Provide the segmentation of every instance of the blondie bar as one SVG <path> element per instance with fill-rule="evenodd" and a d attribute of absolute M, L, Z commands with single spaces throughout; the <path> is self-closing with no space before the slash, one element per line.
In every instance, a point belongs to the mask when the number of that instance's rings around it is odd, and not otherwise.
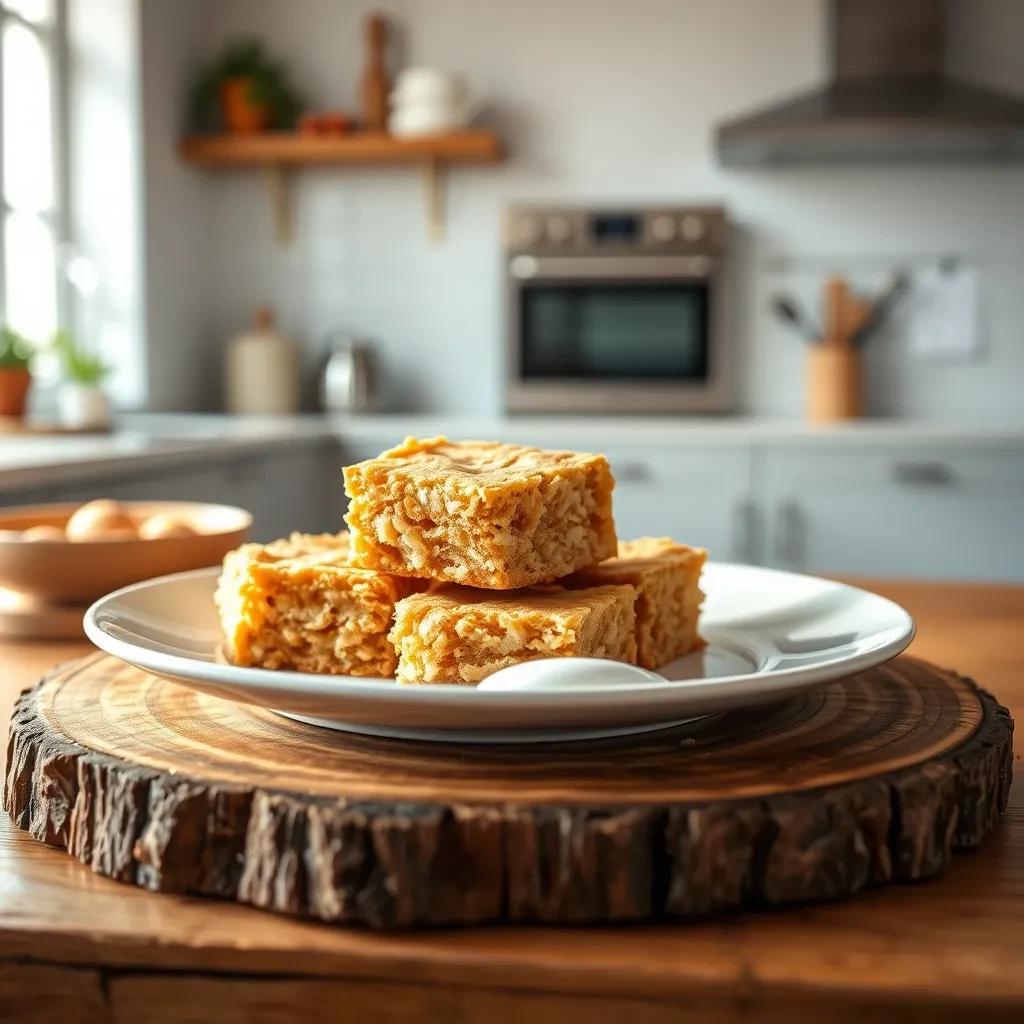
<path fill-rule="evenodd" d="M 562 583 L 569 587 L 589 587 L 613 584 L 630 584 L 636 589 L 636 637 L 639 665 L 655 670 L 703 643 L 697 632 L 698 618 L 703 595 L 699 587 L 700 574 L 707 556 L 706 550 L 681 545 L 667 538 L 644 538 L 618 543 L 618 556 L 574 574 Z"/>
<path fill-rule="evenodd" d="M 635 591 L 631 586 L 604 586 L 573 591 L 553 588 L 545 591 L 522 591 L 499 595 L 491 591 L 448 585 L 401 600 L 396 607 L 395 622 L 390 637 L 398 654 L 397 679 L 404 683 L 476 683 L 496 671 L 518 662 L 554 656 L 575 656 L 609 658 L 634 663 L 636 655 L 634 611 Z"/>
<path fill-rule="evenodd" d="M 247 544 L 227 554 L 215 596 L 231 662 L 239 665 L 310 672 L 364 676 L 392 676 L 397 656 L 387 637 L 396 602 L 416 589 L 415 582 L 348 565 L 348 535 L 296 535 L 267 545 Z"/>
<path fill-rule="evenodd" d="M 411 438 L 380 456 L 344 469 L 346 490 L 351 500 L 346 520 L 352 530 L 352 563 L 368 568 L 497 590 L 518 588 L 553 580 L 616 554 L 616 541 L 611 504 L 613 479 L 605 456 L 483 442 L 452 442 L 440 437 L 424 440 Z"/>

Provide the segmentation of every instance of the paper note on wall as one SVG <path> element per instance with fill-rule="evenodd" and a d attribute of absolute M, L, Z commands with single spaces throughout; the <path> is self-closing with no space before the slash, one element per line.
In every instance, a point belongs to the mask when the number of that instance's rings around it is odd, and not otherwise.
<path fill-rule="evenodd" d="M 975 268 L 958 262 L 952 265 L 941 264 L 918 271 L 914 275 L 911 289 L 905 304 L 905 314 L 911 352 L 917 357 L 932 360 L 971 360 L 980 356 L 982 349 L 979 310 L 978 274 Z"/>

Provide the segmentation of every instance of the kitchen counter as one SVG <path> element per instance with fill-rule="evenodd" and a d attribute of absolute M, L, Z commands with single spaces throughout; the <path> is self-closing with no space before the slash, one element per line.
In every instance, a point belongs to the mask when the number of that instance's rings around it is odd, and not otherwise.
<path fill-rule="evenodd" d="M 471 417 L 391 414 L 348 416 L 235 417 L 210 414 L 128 414 L 119 418 L 117 431 L 108 435 L 0 438 L 0 490 L 13 490 L 110 475 L 112 471 L 128 473 L 141 466 L 177 465 L 293 445 L 334 442 L 364 458 L 368 449 L 381 449 L 411 435 L 510 439 L 530 443 L 600 448 L 618 444 L 669 447 L 680 444 L 757 446 L 780 443 L 803 446 L 932 446 L 945 450 L 977 446 L 1024 451 L 1024 424 L 1001 427 L 961 426 L 893 420 L 866 420 L 827 426 L 812 426 L 801 421 L 735 417 L 707 418 L 667 417 Z"/>
<path fill-rule="evenodd" d="M 1012 786 L 1007 814 L 979 851 L 956 859 L 938 880 L 865 892 L 847 902 L 752 913 L 702 923 L 623 928 L 464 928 L 388 935 L 308 923 L 232 904 L 151 893 L 98 876 L 77 861 L 28 837 L 0 811 L 0 987 L 9 1019 L 36 1019 L 42 1009 L 66 1021 L 304 1021 L 340 1006 L 332 1019 L 378 1015 L 383 1004 L 390 1020 L 444 1019 L 542 1022 L 568 1019 L 657 1022 L 673 1020 L 1016 1021 L 1024 1014 L 1024 974 L 1019 970 L 1024 931 L 1024 789 L 1019 780 Z M 1019 716 L 1024 715 L 1024 661 L 1017 638 L 1024 611 L 1024 588 L 883 583 L 871 587 L 907 606 L 920 627 L 910 653 L 970 674 Z M 84 651 L 85 644 L 0 643 L 0 731 L 16 694 L 54 664 Z"/>
<path fill-rule="evenodd" d="M 328 441 L 334 437 L 325 420 L 320 416 L 275 418 L 261 417 L 197 416 L 184 414 L 169 416 L 126 416 L 119 420 L 117 429 L 109 434 L 84 435 L 0 437 L 0 491 L 109 476 L 112 471 L 127 474 L 140 467 L 176 466 L 254 451 Z"/>
<path fill-rule="evenodd" d="M 811 443 L 855 443 L 904 444 L 908 443 L 1024 445 L 1024 423 L 998 426 L 971 426 L 886 419 L 866 419 L 831 425 L 815 425 L 799 420 L 735 416 L 705 417 L 575 416 L 513 416 L 473 417 L 431 414 L 381 414 L 344 416 L 308 415 L 289 417 L 236 417 L 200 414 L 136 414 L 122 418 L 127 427 L 156 436 L 223 438 L 241 441 L 262 437 L 288 438 L 318 435 L 343 441 L 371 437 L 390 437 L 397 441 L 408 435 L 425 437 L 443 434 L 455 438 L 486 438 L 562 436 L 576 437 L 591 436 L 618 442 L 662 442 L 666 444 L 724 441 L 737 443 L 792 441 Z"/>

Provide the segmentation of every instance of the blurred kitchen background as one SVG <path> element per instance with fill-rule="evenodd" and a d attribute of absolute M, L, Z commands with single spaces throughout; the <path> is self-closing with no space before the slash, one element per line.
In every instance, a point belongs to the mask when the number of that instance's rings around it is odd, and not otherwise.
<path fill-rule="evenodd" d="M 616 473 L 619 534 L 666 534 L 711 548 L 712 557 L 844 575 L 1024 581 L 1024 4 L 1018 0 L 528 0 L 299 0 L 0 0 L 2 255 L 0 491 L 2 505 L 97 498 L 226 501 L 254 511 L 257 537 L 340 527 L 342 467 L 414 434 L 487 437 L 608 452 Z M 33 378 L 23 415 L 18 406 L 28 370 Z"/>

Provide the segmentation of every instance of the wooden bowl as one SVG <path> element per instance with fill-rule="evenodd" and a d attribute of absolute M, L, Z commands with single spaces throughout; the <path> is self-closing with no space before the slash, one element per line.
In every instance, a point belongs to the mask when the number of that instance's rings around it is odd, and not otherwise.
<path fill-rule="evenodd" d="M 111 591 L 148 578 L 214 565 L 230 550 L 244 542 L 253 522 L 250 512 L 231 506 L 183 502 L 120 502 L 137 523 L 155 514 L 166 513 L 182 518 L 196 529 L 196 535 L 181 537 L 79 541 L 24 541 L 19 532 L 37 525 L 64 526 L 79 504 L 50 504 L 0 509 L 0 586 L 50 602 L 88 603 Z"/>

